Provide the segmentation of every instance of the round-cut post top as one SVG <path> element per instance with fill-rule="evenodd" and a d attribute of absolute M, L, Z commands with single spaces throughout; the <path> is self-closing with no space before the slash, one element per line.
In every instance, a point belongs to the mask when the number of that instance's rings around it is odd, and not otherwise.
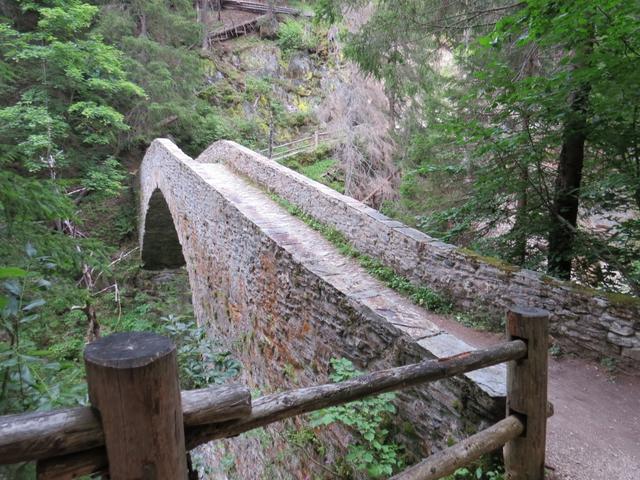
<path fill-rule="evenodd" d="M 154 333 L 146 332 L 126 332 L 112 334 L 87 345 L 84 352 L 85 361 L 105 367 L 120 369 L 127 369 L 143 367 L 175 351 L 175 345 L 170 339 Z"/>

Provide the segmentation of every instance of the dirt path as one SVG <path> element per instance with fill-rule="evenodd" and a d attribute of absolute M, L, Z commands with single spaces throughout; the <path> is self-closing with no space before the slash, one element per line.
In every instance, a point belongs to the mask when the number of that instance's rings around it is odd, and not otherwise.
<path fill-rule="evenodd" d="M 547 464 L 551 473 L 548 480 L 640 480 L 640 378 L 623 375 L 612 376 L 600 365 L 574 358 L 551 359 L 549 365 L 549 398 L 555 408 L 555 414 L 548 422 L 547 451 Z M 430 319 L 473 346 L 484 347 L 501 340 L 500 335 L 477 331 L 463 326 L 445 316 Z"/>

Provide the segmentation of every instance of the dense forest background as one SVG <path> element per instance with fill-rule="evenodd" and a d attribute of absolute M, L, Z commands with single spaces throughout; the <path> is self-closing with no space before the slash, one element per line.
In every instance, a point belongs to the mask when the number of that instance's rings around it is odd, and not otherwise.
<path fill-rule="evenodd" d="M 337 141 L 312 153 L 286 159 L 285 164 L 439 238 L 505 261 L 599 289 L 638 295 L 640 283 L 640 3 L 619 0 L 527 1 L 400 0 L 390 1 L 323 0 L 286 3 L 315 14 L 314 18 L 284 19 L 263 26 L 258 34 L 209 48 L 202 39 L 215 24 L 214 4 L 204 0 L 4 0 L 0 1 L 0 310 L 0 414 L 86 402 L 81 356 L 84 344 L 101 332 L 155 329 L 178 341 L 184 380 L 192 387 L 225 380 L 240 369 L 224 345 L 201 341 L 206 332 L 194 325 L 185 273 L 151 277 L 137 268 L 135 174 L 148 143 L 158 136 L 169 137 L 192 156 L 218 139 L 231 139 L 256 150 L 322 130 L 342 132 Z"/>

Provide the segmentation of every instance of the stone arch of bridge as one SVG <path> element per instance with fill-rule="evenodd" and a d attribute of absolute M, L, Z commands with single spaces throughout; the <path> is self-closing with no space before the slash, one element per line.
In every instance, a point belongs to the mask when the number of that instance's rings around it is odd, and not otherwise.
<path fill-rule="evenodd" d="M 168 204 L 161 189 L 156 186 L 149 199 L 144 220 L 144 232 L 141 245 L 141 258 L 145 269 L 154 270 L 169 268 L 178 268 L 185 265 L 185 260 L 173 217 Z"/>

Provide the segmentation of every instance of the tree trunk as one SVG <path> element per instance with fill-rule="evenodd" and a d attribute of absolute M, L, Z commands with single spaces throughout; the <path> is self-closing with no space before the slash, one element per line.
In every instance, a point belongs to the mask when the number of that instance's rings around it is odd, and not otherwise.
<path fill-rule="evenodd" d="M 529 173 L 526 169 L 521 172 L 520 180 L 521 184 L 517 199 L 515 222 L 512 231 L 514 238 L 514 243 L 512 261 L 518 265 L 522 265 L 526 262 L 527 248 L 527 243 L 528 237 L 526 227 L 528 208 L 528 189 Z"/>
<path fill-rule="evenodd" d="M 145 37 L 148 35 L 147 26 L 147 20 L 146 15 L 145 13 L 141 13 L 138 17 L 139 23 L 139 37 Z"/>
<path fill-rule="evenodd" d="M 548 272 L 553 275 L 563 279 L 570 279 L 573 249 L 575 237 L 583 166 L 587 124 L 586 115 L 590 89 L 590 85 L 582 85 L 574 95 L 571 105 L 570 115 L 564 126 L 564 137 L 558 165 L 554 199 L 551 214 L 551 224 L 549 233 Z"/>

